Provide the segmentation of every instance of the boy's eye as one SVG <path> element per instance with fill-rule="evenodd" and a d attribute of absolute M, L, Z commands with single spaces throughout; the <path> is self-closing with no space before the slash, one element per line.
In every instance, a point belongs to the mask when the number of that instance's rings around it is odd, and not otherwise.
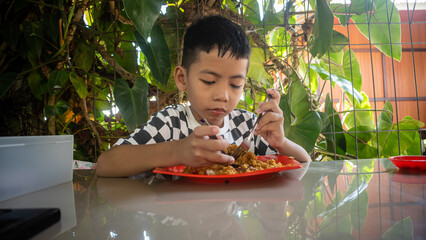
<path fill-rule="evenodd" d="M 201 79 L 201 81 L 205 84 L 210 85 L 214 84 L 214 81 L 210 81 L 204 80 Z"/>
<path fill-rule="evenodd" d="M 241 88 L 243 85 L 241 85 L 231 84 L 231 87 L 237 89 Z"/>

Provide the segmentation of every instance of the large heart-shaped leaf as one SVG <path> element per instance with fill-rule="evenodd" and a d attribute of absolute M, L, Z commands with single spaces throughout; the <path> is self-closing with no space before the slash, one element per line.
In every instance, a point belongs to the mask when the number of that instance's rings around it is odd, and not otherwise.
<path fill-rule="evenodd" d="M 414 141 L 418 133 L 418 129 L 424 126 L 422 122 L 413 119 L 407 116 L 401 121 L 397 124 L 395 123 L 391 129 L 395 131 L 391 131 L 387 138 L 384 146 L 381 150 L 380 154 L 384 157 L 394 156 L 399 155 L 405 152 L 406 150 L 411 148 L 416 144 L 420 149 L 420 144 Z M 379 144 L 382 145 L 382 143 Z"/>
<path fill-rule="evenodd" d="M 362 84 L 362 77 L 361 72 L 360 65 L 357 58 L 355 54 L 352 50 L 346 49 L 348 50 L 343 51 L 326 54 L 326 58 L 324 57 L 320 63 L 320 65 L 323 69 L 328 70 L 333 74 L 338 76 L 342 76 L 350 82 L 351 82 L 355 89 L 359 92 L 361 92 Z"/>
<path fill-rule="evenodd" d="M 349 112 L 344 114 L 344 122 L 347 128 L 355 128 L 355 126 L 366 126 L 370 128 L 370 129 L 374 129 L 375 128 L 373 111 L 371 108 L 370 102 L 367 95 L 364 92 L 362 93 L 363 99 L 361 103 L 355 102 L 351 108 L 345 109 L 346 110 L 351 112 Z M 352 102 L 352 99 L 348 99 Z"/>
<path fill-rule="evenodd" d="M 69 74 L 69 78 L 71 82 L 77 93 L 81 99 L 85 99 L 87 97 L 88 93 L 88 91 L 85 83 L 83 79 L 74 72 L 70 72 Z"/>
<path fill-rule="evenodd" d="M 341 33 L 337 31 L 333 30 L 332 39 L 330 47 L 330 51 L 333 52 L 338 52 L 342 51 L 349 42 L 349 40 L 346 36 Z"/>
<path fill-rule="evenodd" d="M 75 47 L 73 54 L 73 61 L 77 67 L 78 67 L 87 72 L 91 69 L 94 60 L 94 56 L 95 52 L 93 48 L 83 40 L 78 38 L 74 39 Z"/>
<path fill-rule="evenodd" d="M 148 85 L 147 81 L 144 77 L 140 77 L 136 79 L 136 80 L 132 88 L 130 88 L 127 82 L 123 79 L 116 79 L 114 85 L 114 91 L 113 91 L 115 100 L 118 107 L 123 116 L 123 118 L 129 131 L 133 131 L 136 127 L 141 125 L 145 123 L 148 119 L 148 99 L 147 101 Z"/>
<path fill-rule="evenodd" d="M 313 28 L 313 43 L 310 49 L 311 54 L 315 57 L 320 57 L 327 52 L 330 47 L 331 42 L 333 33 L 333 28 L 334 18 L 327 0 L 316 0 L 315 9 L 315 20 Z"/>
<path fill-rule="evenodd" d="M 48 85 L 49 89 L 51 89 L 57 86 L 63 87 L 68 81 L 69 79 L 69 71 L 65 70 L 53 70 L 50 74 L 48 81 Z"/>
<path fill-rule="evenodd" d="M 372 137 L 372 144 L 379 147 L 380 153 L 380 157 L 386 157 L 399 155 L 403 153 L 408 150 L 411 152 L 418 152 L 420 147 L 418 143 L 417 132 L 418 129 L 424 126 L 424 123 L 417 120 L 415 120 L 410 117 L 406 117 L 401 121 L 397 124 L 394 124 L 392 116 L 393 114 L 393 109 L 391 103 L 386 102 L 382 112 L 379 116 L 377 125 L 378 135 L 378 143 L 376 137 Z M 411 130 L 409 131 L 403 131 L 405 130 Z M 416 145 L 417 147 L 413 146 Z"/>
<path fill-rule="evenodd" d="M 400 61 L 402 53 L 401 36 L 401 28 L 400 21 L 401 23 L 399 12 L 392 0 L 375 0 L 373 8 L 369 10 L 367 14 L 356 15 L 352 16 L 352 19 L 362 34 L 377 48 L 386 55 Z"/>
<path fill-rule="evenodd" d="M 333 84 L 337 84 L 338 85 L 347 93 L 351 96 L 354 96 L 355 98 L 358 102 L 362 102 L 363 98 L 363 97 L 360 92 L 353 87 L 351 82 L 345 78 L 341 76 L 330 73 L 317 64 L 311 64 L 311 68 L 319 74 L 322 79 L 327 80 L 331 80 Z"/>
<path fill-rule="evenodd" d="M 346 138 L 347 153 L 360 159 L 366 159 L 377 158 L 377 148 L 373 147 L 368 143 L 375 135 L 372 129 L 366 126 L 357 126 L 357 129 L 353 128 L 349 129 L 347 133 L 344 134 Z M 356 129 L 356 134 L 355 132 Z"/>
<path fill-rule="evenodd" d="M 69 107 L 68 103 L 62 100 L 60 100 L 54 105 L 46 105 L 44 108 L 44 115 L 47 117 L 55 116 L 59 116 L 66 112 L 67 111 Z"/>
<path fill-rule="evenodd" d="M 292 125 L 290 128 L 285 130 L 285 136 L 294 142 L 298 144 L 304 148 L 308 153 L 312 152 L 313 148 L 321 130 L 321 119 L 318 113 L 314 111 L 311 111 L 304 116 L 296 125 Z"/>
<path fill-rule="evenodd" d="M 42 100 L 42 95 L 46 93 L 47 91 L 47 82 L 41 75 L 37 70 L 35 70 L 30 73 L 27 78 L 28 82 L 29 85 L 32 93 L 37 99 Z"/>
<path fill-rule="evenodd" d="M 166 86 L 171 72 L 171 67 L 170 52 L 162 31 L 160 27 L 156 25 L 153 27 L 151 35 L 151 42 L 147 42 L 143 36 L 137 32 L 135 32 L 135 38 L 142 51 L 147 58 L 148 64 L 154 78 L 164 86 Z"/>
<path fill-rule="evenodd" d="M 289 139 L 301 146 L 309 153 L 313 150 L 316 141 L 318 137 L 321 130 L 321 119 L 318 113 L 314 111 L 310 111 L 305 114 L 298 120 L 296 124 L 292 124 L 291 110 L 288 96 L 282 94 L 279 105 L 283 112 L 284 118 L 284 126 L 285 136 Z"/>
<path fill-rule="evenodd" d="M 160 0 L 123 0 L 124 9 L 127 14 L 129 18 L 133 23 L 138 31 L 143 37 L 146 40 L 150 34 L 151 30 L 155 23 L 160 13 L 161 7 L 164 1 Z"/>
<path fill-rule="evenodd" d="M 327 145 L 327 151 L 332 153 L 336 153 L 340 155 L 346 155 L 346 140 L 344 135 L 341 121 L 339 116 L 334 109 L 330 98 L 329 94 L 326 95 L 324 113 L 320 113 L 322 121 L 322 126 L 321 133 L 325 136 Z"/>
<path fill-rule="evenodd" d="M 265 85 L 271 85 L 273 82 L 273 80 L 270 74 L 269 74 L 265 71 L 264 62 L 265 64 L 264 57 L 264 51 L 260 48 L 254 48 L 251 53 L 250 60 L 250 64 L 247 76 L 248 77 L 256 81 Z"/>
<path fill-rule="evenodd" d="M 310 109 L 310 103 L 307 97 L 306 90 L 305 92 L 305 88 L 303 85 L 300 81 L 292 81 L 288 92 L 290 103 L 291 111 L 297 119 L 296 118 L 296 123 L 300 120 L 307 114 L 309 113 Z"/>

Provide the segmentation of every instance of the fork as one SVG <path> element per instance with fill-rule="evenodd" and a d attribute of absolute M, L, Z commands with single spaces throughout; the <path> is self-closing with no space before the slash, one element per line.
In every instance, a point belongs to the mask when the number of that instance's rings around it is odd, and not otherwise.
<path fill-rule="evenodd" d="M 200 121 L 202 124 L 203 125 L 211 126 L 207 120 L 208 119 L 202 118 L 201 117 Z M 231 167 L 237 168 L 241 166 L 242 165 L 233 163 L 229 165 L 233 166 Z M 218 139 L 217 135 L 212 135 L 208 137 L 211 139 Z M 226 154 L 225 151 L 220 151 L 224 154 Z"/>
<path fill-rule="evenodd" d="M 235 160 L 236 160 L 244 154 L 244 150 L 245 151 L 249 150 L 251 140 L 252 140 L 254 132 L 258 123 L 263 116 L 264 116 L 265 112 L 262 112 L 258 117 L 251 130 L 250 131 L 250 135 L 243 139 L 243 141 L 238 147 L 232 154 L 231 156 L 233 156 Z M 268 101 L 273 97 L 269 94 L 267 94 L 265 101 L 266 102 Z"/>

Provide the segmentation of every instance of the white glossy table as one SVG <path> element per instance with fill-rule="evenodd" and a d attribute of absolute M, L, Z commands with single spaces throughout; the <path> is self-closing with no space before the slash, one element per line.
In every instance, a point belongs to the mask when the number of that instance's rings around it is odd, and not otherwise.
<path fill-rule="evenodd" d="M 314 162 L 307 168 L 283 172 L 273 178 L 255 182 L 229 183 L 195 183 L 182 179 L 161 181 L 157 180 L 149 185 L 147 179 L 113 178 L 96 178 L 92 170 L 82 170 L 74 171 L 73 191 L 75 199 L 76 225 L 57 236 L 54 239 L 244 239 L 426 239 L 426 226 L 425 193 L 426 173 L 419 172 L 411 173 L 399 173 L 388 159 L 380 160 L 364 160 L 321 162 Z"/>

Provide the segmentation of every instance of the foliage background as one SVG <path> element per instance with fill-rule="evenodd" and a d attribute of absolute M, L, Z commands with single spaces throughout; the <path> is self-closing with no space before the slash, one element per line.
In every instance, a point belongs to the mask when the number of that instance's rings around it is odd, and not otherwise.
<path fill-rule="evenodd" d="M 170 73 L 180 61 L 180 52 L 185 28 L 199 17 L 214 14 L 223 15 L 238 23 L 246 30 L 253 47 L 245 97 L 238 106 L 254 111 L 258 102 L 263 100 L 262 88 L 275 87 L 282 92 L 280 107 L 284 110 L 286 136 L 301 145 L 317 160 L 384 157 L 405 154 L 409 155 L 420 154 L 420 139 L 417 130 L 424 124 L 408 116 L 399 122 L 394 122 L 392 104 L 386 103 L 379 116 L 375 118 L 367 96 L 362 90 L 362 77 L 356 57 L 348 45 L 349 41 L 343 34 L 333 30 L 333 20 L 337 17 L 342 25 L 355 24 L 360 32 L 385 55 L 396 60 L 401 60 L 401 46 L 395 43 L 401 38 L 399 13 L 390 0 L 369 1 L 354 0 L 351 4 L 331 3 L 325 0 L 299 1 L 250 0 L 242 2 L 229 0 L 187 1 L 132 0 L 114 1 L 65 0 L 57 1 L 6 0 L 0 3 L 1 34 L 0 59 L 0 136 L 21 135 L 73 134 L 75 138 L 75 159 L 95 161 L 98 155 L 116 141 L 147 121 L 149 115 L 167 105 L 185 101 L 185 94 L 177 91 Z M 327 83 L 344 91 L 338 112 L 328 95 L 324 96 L 321 89 Z M 380 24 L 370 25 L 372 21 Z"/>

